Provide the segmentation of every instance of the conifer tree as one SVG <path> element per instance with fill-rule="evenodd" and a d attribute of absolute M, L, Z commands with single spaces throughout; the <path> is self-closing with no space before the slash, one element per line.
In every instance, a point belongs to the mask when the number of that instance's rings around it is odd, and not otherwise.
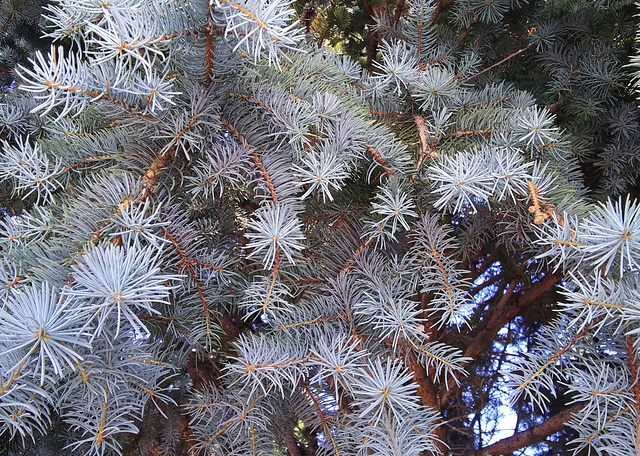
<path fill-rule="evenodd" d="M 287 1 L 55 0 L 45 8 L 46 35 L 54 44 L 17 68 L 20 88 L 5 94 L 0 105 L 0 178 L 9 191 L 0 225 L 0 423 L 15 452 L 84 454 L 331 455 L 377 455 L 510 454 L 552 436 L 574 454 L 631 455 L 640 453 L 639 323 L 640 207 L 632 195 L 638 175 L 633 165 L 638 112 L 621 54 L 630 31 L 599 35 L 593 18 L 620 14 L 619 29 L 633 11 L 627 3 L 535 3 L 539 23 L 516 23 L 510 31 L 499 25 L 530 6 L 513 1 L 438 3 L 422 0 L 397 2 L 398 17 L 380 14 L 375 23 L 377 42 L 369 73 L 350 57 L 316 47 Z M 504 67 L 494 44 L 510 33 L 535 55 L 546 90 L 526 91 Z M 506 400 L 522 419 L 511 438 L 487 442 L 493 431 L 483 428 Z M 577 33 L 592 37 L 593 51 L 585 53 Z M 451 32 L 462 26 L 469 30 L 462 40 Z M 453 13 L 460 22 L 442 24 Z M 473 47 L 464 39 L 477 33 Z M 562 27 L 573 20 L 576 32 Z"/>

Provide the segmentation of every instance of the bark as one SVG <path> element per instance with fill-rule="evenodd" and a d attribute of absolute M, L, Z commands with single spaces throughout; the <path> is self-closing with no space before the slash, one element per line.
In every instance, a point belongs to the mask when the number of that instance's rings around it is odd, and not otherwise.
<path fill-rule="evenodd" d="M 297 444 L 295 437 L 293 435 L 289 435 L 285 437 L 285 441 L 287 449 L 289 456 L 302 456 L 300 449 Z"/>
<path fill-rule="evenodd" d="M 433 22 L 436 22 L 440 14 L 456 0 L 438 0 L 437 3 L 436 7 L 433 13 L 432 14 L 432 18 Z"/>
<path fill-rule="evenodd" d="M 379 38 L 378 33 L 373 31 L 372 27 L 376 24 L 374 7 L 371 0 L 363 0 L 362 4 L 364 13 L 366 14 L 365 24 L 368 26 L 368 30 L 366 44 L 366 68 L 369 73 L 372 73 L 373 67 L 373 62 L 376 56 L 379 42 Z"/>
<path fill-rule="evenodd" d="M 552 289 L 562 278 L 563 274 L 548 274 L 544 278 L 520 295 L 515 305 L 508 306 L 515 285 L 514 281 L 510 284 L 509 289 L 503 296 L 497 306 L 493 315 L 488 321 L 486 325 L 476 336 L 465 352 L 465 356 L 474 358 L 484 351 L 493 341 L 495 334 L 510 321 L 521 313 L 521 311 L 538 299 L 544 294 Z"/>
<path fill-rule="evenodd" d="M 397 2 L 396 9 L 394 15 L 394 23 L 396 24 L 398 23 L 403 12 L 405 8 L 406 4 L 405 0 L 400 0 Z"/>
<path fill-rule="evenodd" d="M 513 281 L 508 290 L 497 305 L 492 317 L 488 320 L 486 324 L 477 334 L 465 351 L 464 356 L 474 358 L 478 356 L 490 346 L 494 339 L 495 334 L 510 321 L 521 313 L 526 307 L 534 302 L 551 289 L 562 279 L 563 275 L 558 273 L 553 274 L 548 274 L 541 280 L 520 295 L 514 305 L 508 305 L 514 296 L 511 291 L 514 289 Z M 450 382 L 449 389 L 442 392 L 440 399 L 440 406 L 445 407 L 450 399 L 456 392 L 458 388 L 455 382 Z"/>
<path fill-rule="evenodd" d="M 506 324 L 509 320 L 505 319 L 505 308 L 511 297 L 515 288 L 516 283 L 515 281 L 511 281 L 503 295 L 494 310 L 492 317 L 488 319 L 486 326 L 478 332 L 472 344 L 467 349 L 464 354 L 464 356 L 474 358 L 483 352 L 493 341 L 495 333 Z"/>
<path fill-rule="evenodd" d="M 205 66 L 206 70 L 205 75 L 203 82 L 203 85 L 206 90 L 211 84 L 213 77 L 214 44 L 215 40 L 215 33 L 214 28 L 210 23 L 204 27 L 205 39 Z"/>
<path fill-rule="evenodd" d="M 440 410 L 439 404 L 440 402 L 436 392 L 436 388 L 431 379 L 433 374 L 426 372 L 423 366 L 419 363 L 414 354 L 409 355 L 409 366 L 414 375 L 414 380 L 418 385 L 418 393 L 422 404 L 436 410 Z M 447 454 L 445 442 L 446 442 L 446 438 L 443 425 L 435 429 L 434 434 L 439 441 L 435 442 L 439 450 L 439 454 L 443 455 Z"/>
<path fill-rule="evenodd" d="M 584 407 L 584 403 L 578 403 L 568 407 L 556 414 L 552 416 L 542 423 L 526 430 L 515 434 L 508 438 L 503 439 L 487 447 L 480 449 L 474 451 L 470 456 L 495 456 L 513 453 L 518 450 L 541 442 L 547 437 L 562 430 L 571 418 L 573 414 L 577 413 Z"/>

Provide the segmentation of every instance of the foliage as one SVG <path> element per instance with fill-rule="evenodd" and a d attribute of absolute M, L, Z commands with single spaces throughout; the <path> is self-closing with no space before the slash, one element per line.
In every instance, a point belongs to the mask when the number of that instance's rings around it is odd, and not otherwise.
<path fill-rule="evenodd" d="M 583 46 L 549 18 L 558 10 L 566 22 L 582 7 L 590 25 L 594 13 L 628 13 L 624 3 L 565 6 L 551 1 L 540 6 L 540 24 L 521 38 L 539 53 L 547 87 L 566 77 L 555 108 L 542 105 L 524 88 L 502 81 L 490 44 L 505 33 L 497 25 L 524 4 L 501 1 L 456 3 L 448 11 L 460 18 L 452 24 L 480 34 L 473 47 L 452 38 L 437 20 L 443 5 L 420 0 L 397 4 L 398 17 L 381 14 L 374 27 L 379 41 L 370 74 L 349 58 L 308 43 L 287 1 L 220 0 L 211 2 L 57 0 L 46 7 L 47 34 L 55 43 L 18 68 L 22 90 L 7 93 L 0 108 L 0 127 L 4 137 L 0 176 L 11 192 L 0 228 L 0 295 L 0 418 L 4 435 L 29 447 L 63 448 L 79 454 L 131 454 L 163 447 L 172 455 L 191 449 L 210 455 L 285 454 L 390 455 L 511 453 L 541 440 L 504 439 L 496 449 L 483 440 L 485 398 L 494 410 L 507 393 L 516 412 L 531 416 L 516 432 L 535 426 L 572 443 L 575 453 L 638 454 L 640 391 L 637 381 L 640 209 L 630 192 L 638 176 L 619 167 L 620 156 L 603 159 L 609 147 L 631 148 L 636 134 L 609 117 L 607 133 L 590 132 L 591 144 L 608 144 L 594 153 L 605 177 L 584 184 L 593 167 L 583 166 L 584 124 L 598 125 L 605 112 L 637 116 L 628 102 L 627 72 L 614 54 L 602 61 L 596 50 L 573 62 Z M 572 122 L 568 114 L 584 108 L 584 96 L 603 107 Z M 593 43 L 615 42 L 620 37 L 597 34 Z M 608 177 L 625 181 L 612 188 Z"/>

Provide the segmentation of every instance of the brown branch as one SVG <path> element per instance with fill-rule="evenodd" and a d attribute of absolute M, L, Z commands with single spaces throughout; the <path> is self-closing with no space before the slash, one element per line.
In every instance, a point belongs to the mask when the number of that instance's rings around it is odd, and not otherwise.
<path fill-rule="evenodd" d="M 527 306 L 537 300 L 559 282 L 564 276 L 560 273 L 551 273 L 546 275 L 543 279 L 537 282 L 521 296 L 518 301 L 517 307 L 522 308 Z M 509 316 L 514 317 L 519 313 L 519 309 L 517 312 L 513 309 L 508 311 Z"/>
<path fill-rule="evenodd" d="M 258 166 L 263 176 L 263 180 L 266 184 L 268 188 L 274 203 L 278 203 L 278 197 L 276 191 L 276 187 L 267 169 L 262 162 L 258 153 L 253 146 L 251 146 L 230 121 L 223 117 L 220 118 L 231 134 L 235 136 L 239 142 L 248 146 L 255 154 L 252 159 L 254 163 Z"/>
<path fill-rule="evenodd" d="M 301 12 L 298 17 L 298 21 L 305 26 L 307 33 L 311 34 L 312 30 L 311 29 L 313 21 L 316 19 L 317 15 L 314 6 L 309 2 L 304 4 Z"/>
<path fill-rule="evenodd" d="M 418 360 L 412 351 L 408 356 L 408 364 L 410 369 L 414 375 L 414 381 L 418 386 L 418 394 L 422 404 L 435 410 L 439 410 L 439 401 L 434 383 L 422 364 Z M 434 431 L 436 438 L 435 442 L 439 450 L 439 454 L 447 454 L 445 444 L 446 438 L 443 426 L 438 426 Z"/>
<path fill-rule="evenodd" d="M 554 113 L 558 111 L 562 106 L 564 104 L 565 100 L 558 100 L 547 107 L 550 113 Z"/>
<path fill-rule="evenodd" d="M 362 3 L 363 10 L 365 14 L 365 23 L 368 27 L 368 31 L 366 41 L 366 63 L 365 67 L 368 72 L 372 74 L 373 66 L 373 62 L 375 59 L 380 39 L 377 32 L 373 32 L 373 28 L 376 24 L 374 7 L 371 0 L 363 0 Z"/>
<path fill-rule="evenodd" d="M 350 258 L 346 262 L 345 266 L 343 269 L 344 272 L 348 272 L 351 267 L 355 266 L 357 259 L 363 251 L 371 245 L 375 239 L 371 237 L 366 237 L 363 241 L 352 254 Z"/>
<path fill-rule="evenodd" d="M 492 316 L 474 338 L 465 351 L 464 356 L 476 359 L 475 358 L 479 355 L 493 342 L 495 334 L 505 325 L 519 314 L 524 309 L 554 287 L 562 278 L 562 274 L 557 273 L 553 274 L 548 274 L 541 280 L 536 283 L 522 294 L 520 294 L 515 304 L 511 306 L 507 305 L 512 298 L 515 287 L 515 283 L 513 280 L 509 285 L 508 291 L 501 298 Z M 458 385 L 455 382 L 446 390 L 442 392 L 440 399 L 440 407 L 446 407 L 448 402 L 458 389 Z"/>
<path fill-rule="evenodd" d="M 6 19 L 0 27 L 0 36 L 5 34 L 8 28 L 9 23 L 10 23 L 13 18 L 14 14 L 14 12 L 12 12 L 7 15 Z"/>
<path fill-rule="evenodd" d="M 452 4 L 453 4 L 455 0 L 438 0 L 437 3 L 436 7 L 432 14 L 432 22 L 436 22 L 441 13 Z"/>
<path fill-rule="evenodd" d="M 562 430 L 570 419 L 584 407 L 584 403 L 577 403 L 564 409 L 540 424 L 501 440 L 487 447 L 474 451 L 470 456 L 495 456 L 513 453 L 518 450 L 541 442 L 547 437 Z"/>
<path fill-rule="evenodd" d="M 465 352 L 464 356 L 474 358 L 483 352 L 487 345 L 491 343 L 495 334 L 501 328 L 510 320 L 505 320 L 505 314 L 504 310 L 514 291 L 516 283 L 513 279 L 508 285 L 506 290 L 494 310 L 492 316 L 487 322 L 484 328 L 480 330 L 470 345 Z"/>
<path fill-rule="evenodd" d="M 214 45 L 215 37 L 215 28 L 210 23 L 204 27 L 204 31 L 206 35 L 205 40 L 205 66 L 206 70 L 205 75 L 203 82 L 204 89 L 208 89 L 212 82 L 213 78 Z"/>
<path fill-rule="evenodd" d="M 405 8 L 405 0 L 398 0 L 394 14 L 393 21 L 394 19 L 394 24 L 398 23 L 403 12 Z"/>
<path fill-rule="evenodd" d="M 525 47 L 509 54 L 505 58 L 494 64 L 475 74 L 470 76 L 463 81 L 463 83 L 467 83 L 471 81 L 481 75 L 506 62 L 516 56 L 522 53 L 528 49 L 528 47 Z"/>
<path fill-rule="evenodd" d="M 388 177 L 394 177 L 394 174 L 386 159 L 372 146 L 368 146 L 367 151 L 373 156 L 376 161 L 384 170 Z"/>
<path fill-rule="evenodd" d="M 633 347 L 633 341 L 631 336 L 627 336 L 626 339 L 628 361 L 629 368 L 631 375 L 632 384 L 631 391 L 633 392 L 635 401 L 635 406 L 637 410 L 640 410 L 640 386 L 638 382 L 638 366 L 637 366 L 635 353 Z"/>
<path fill-rule="evenodd" d="M 484 329 L 480 331 L 470 346 L 465 352 L 465 356 L 475 357 L 480 354 L 493 339 L 493 335 L 514 318 L 524 309 L 554 287 L 562 279 L 563 274 L 547 274 L 542 280 L 537 282 L 530 288 L 520 295 L 515 305 L 510 307 L 506 306 L 510 297 L 514 287 L 510 287 L 510 291 L 505 294 L 498 305 L 499 312 L 495 312 L 493 317 L 489 321 Z"/>
<path fill-rule="evenodd" d="M 171 242 L 182 261 L 179 267 L 179 271 L 186 270 L 188 274 L 194 282 L 203 306 L 203 313 L 205 320 L 207 335 L 210 335 L 210 321 L 209 316 L 210 310 L 204 292 L 198 279 L 194 265 L 199 263 L 189 257 L 180 243 L 180 240 L 175 238 L 171 232 L 165 227 L 163 227 L 165 237 Z M 240 334 L 239 330 L 235 324 L 226 316 L 220 312 L 216 312 L 215 315 L 220 325 L 230 339 L 235 340 Z"/>
<path fill-rule="evenodd" d="M 497 130 L 490 129 L 482 129 L 480 130 L 460 130 L 446 135 L 445 138 L 458 137 L 477 135 L 488 137 Z"/>
<path fill-rule="evenodd" d="M 285 437 L 285 441 L 288 453 L 289 456 L 302 456 L 299 448 L 295 438 L 292 434 L 287 434 Z"/>
<path fill-rule="evenodd" d="M 336 456 L 340 456 L 341 454 L 330 428 L 330 420 L 326 416 L 319 402 L 318 402 L 305 382 L 301 381 L 300 383 L 310 399 L 311 399 L 322 422 L 324 429 L 325 435 L 328 437 Z"/>
<path fill-rule="evenodd" d="M 500 273 L 495 275 L 489 279 L 469 290 L 469 295 L 474 296 L 481 290 L 498 282 L 504 279 L 503 275 L 504 274 Z"/>
<path fill-rule="evenodd" d="M 426 131 L 427 129 L 426 123 L 424 117 L 418 114 L 414 114 L 413 116 L 419 136 L 421 144 L 421 151 L 419 159 L 416 165 L 416 172 L 419 170 L 425 158 L 429 158 L 433 159 L 438 158 L 438 153 L 431 148 L 429 144 Z"/>

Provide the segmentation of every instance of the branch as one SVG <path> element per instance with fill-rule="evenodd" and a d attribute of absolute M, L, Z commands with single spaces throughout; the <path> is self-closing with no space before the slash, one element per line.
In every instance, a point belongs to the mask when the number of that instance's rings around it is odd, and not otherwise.
<path fill-rule="evenodd" d="M 541 424 L 534 426 L 524 431 L 517 433 L 510 437 L 501 440 L 487 447 L 474 451 L 470 456 L 495 456 L 513 453 L 519 449 L 534 445 L 542 441 L 547 437 L 562 430 L 570 419 L 584 407 L 584 403 L 576 403 L 569 407 L 552 416 Z"/>
<path fill-rule="evenodd" d="M 559 282 L 564 276 L 560 273 L 551 273 L 546 275 L 543 279 L 537 282 L 528 290 L 522 295 L 521 295 L 517 305 L 518 308 L 527 306 L 535 301 Z M 507 312 L 511 315 L 511 318 L 515 317 L 517 313 L 514 314 L 514 310 L 510 310 Z"/>
<path fill-rule="evenodd" d="M 394 14 L 393 21 L 394 19 L 394 24 L 398 23 L 405 8 L 405 0 L 399 0 L 396 5 L 396 8 Z"/>
<path fill-rule="evenodd" d="M 414 114 L 413 116 L 419 136 L 421 144 L 421 151 L 419 159 L 416 165 L 416 172 L 418 172 L 425 158 L 429 158 L 433 159 L 438 158 L 438 153 L 431 148 L 429 144 L 427 134 L 426 132 L 427 128 L 426 123 L 424 117 L 418 114 Z"/>
<path fill-rule="evenodd" d="M 316 399 L 313 395 L 311 390 L 308 387 L 304 381 L 299 382 L 309 397 L 312 401 L 321 420 L 324 428 L 325 436 L 329 438 L 330 441 L 336 456 L 340 456 L 341 454 L 330 428 L 329 419 L 325 414 L 320 403 Z"/>
<path fill-rule="evenodd" d="M 475 74 L 470 76 L 463 81 L 463 83 L 467 83 L 471 81 L 477 77 L 506 62 L 512 58 L 520 54 L 528 49 L 528 46 L 517 51 L 513 52 L 503 59 L 487 68 Z"/>
<path fill-rule="evenodd" d="M 437 3 L 436 7 L 432 14 L 432 21 L 435 22 L 443 11 L 452 4 L 453 4 L 455 0 L 438 0 Z"/>
<path fill-rule="evenodd" d="M 393 171 L 386 160 L 382 156 L 373 146 L 368 146 L 367 151 L 373 156 L 375 160 L 384 170 L 388 177 L 394 177 Z"/>
<path fill-rule="evenodd" d="M 424 368 L 424 366 L 418 362 L 414 353 L 409 353 L 408 360 L 408 364 L 414 375 L 414 380 L 418 385 L 418 394 L 420 397 L 422 404 L 435 410 L 439 410 L 439 401 L 437 395 L 435 386 L 432 381 L 430 376 Z M 436 437 L 435 442 L 441 455 L 447 455 L 445 442 L 446 438 L 443 426 L 439 426 L 433 431 Z"/>
<path fill-rule="evenodd" d="M 638 366 L 636 362 L 636 358 L 633 347 L 633 341 L 631 336 L 627 336 L 626 339 L 627 350 L 628 360 L 629 369 L 631 374 L 631 379 L 633 383 L 631 389 L 635 399 L 635 405 L 636 409 L 640 411 L 640 385 L 638 382 Z"/>
<path fill-rule="evenodd" d="M 287 434 L 284 439 L 287 449 L 289 456 L 302 456 L 296 440 L 294 436 L 291 434 Z"/>
<path fill-rule="evenodd" d="M 513 295 L 513 291 L 515 288 L 515 283 L 511 282 L 507 291 L 502 297 L 497 305 L 492 317 L 488 320 L 486 325 L 476 335 L 465 351 L 464 356 L 474 358 L 481 354 L 491 343 L 494 339 L 495 334 L 505 325 L 519 314 L 524 309 L 554 287 L 562 278 L 563 274 L 556 273 L 552 274 L 548 274 L 541 280 L 537 282 L 530 288 L 520 295 L 514 306 L 507 306 Z M 447 389 L 441 394 L 440 401 L 440 406 L 445 407 L 450 399 L 458 388 L 457 384 L 455 383 Z"/>
<path fill-rule="evenodd" d="M 365 16 L 365 23 L 368 27 L 368 31 L 366 41 L 366 68 L 369 74 L 372 74 L 373 65 L 377 52 L 379 41 L 378 33 L 373 31 L 373 28 L 376 24 L 374 7 L 371 0 L 363 0 L 362 5 Z"/>
<path fill-rule="evenodd" d="M 505 321 L 504 312 L 505 307 L 514 292 L 516 281 L 512 280 L 508 285 L 502 297 L 496 306 L 492 316 L 488 321 L 486 325 L 476 336 L 473 341 L 467 349 L 464 356 L 474 358 L 484 351 L 484 349 L 493 338 L 494 334 L 510 320 Z"/>
<path fill-rule="evenodd" d="M 205 34 L 205 66 L 206 70 L 205 75 L 203 82 L 203 86 L 206 90 L 211 85 L 213 78 L 213 72 L 214 50 L 215 40 L 216 34 L 214 26 L 210 24 L 205 26 L 203 30 Z"/>
<path fill-rule="evenodd" d="M 174 248 L 180 257 L 182 261 L 179 267 L 179 271 L 186 270 L 188 274 L 193 280 L 201 300 L 203 306 L 203 310 L 206 326 L 206 332 L 208 336 L 211 334 L 209 314 L 210 310 L 200 282 L 196 273 L 194 266 L 196 264 L 208 266 L 219 272 L 220 268 L 197 261 L 189 257 L 180 243 L 180 240 L 173 236 L 169 229 L 163 227 L 165 237 L 173 244 Z M 216 312 L 216 317 L 222 328 L 232 341 L 238 338 L 240 333 L 238 329 L 231 319 L 224 315 L 220 312 Z"/>

